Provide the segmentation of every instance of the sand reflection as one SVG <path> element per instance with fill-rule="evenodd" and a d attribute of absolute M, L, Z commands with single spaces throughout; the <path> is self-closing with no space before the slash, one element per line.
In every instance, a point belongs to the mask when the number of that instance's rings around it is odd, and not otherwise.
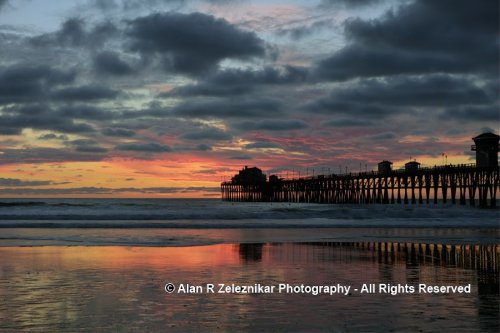
<path fill-rule="evenodd" d="M 500 245 L 459 245 L 377 242 L 315 243 L 282 243 L 230 244 L 184 247 L 0 247 L 0 330 L 63 331 L 108 331 L 112 330 L 139 331 L 305 331 L 388 331 L 430 331 L 497 331 L 499 316 L 499 269 Z M 166 294 L 162 288 L 167 281 L 175 284 L 184 283 L 203 286 L 207 283 L 263 284 L 271 285 L 283 282 L 293 284 L 325 284 L 338 283 L 359 286 L 364 283 L 419 284 L 472 284 L 472 293 L 468 295 L 414 295 L 362 294 L 340 295 L 228 294 Z"/>

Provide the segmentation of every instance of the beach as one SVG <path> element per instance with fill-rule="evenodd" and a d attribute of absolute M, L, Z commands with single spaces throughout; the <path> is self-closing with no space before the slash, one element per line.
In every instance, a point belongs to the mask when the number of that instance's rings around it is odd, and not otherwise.
<path fill-rule="evenodd" d="M 6 200 L 0 210 L 0 331 L 66 332 L 85 331 L 215 332 L 220 331 L 273 332 L 282 331 L 311 332 L 388 331 L 497 332 L 499 327 L 499 281 L 500 247 L 498 243 L 498 211 L 444 205 L 402 206 L 354 206 L 248 203 L 234 204 L 211 200 L 39 200 Z M 173 284 L 173 290 L 167 290 L 167 284 Z"/>
<path fill-rule="evenodd" d="M 297 331 L 337 331 L 440 331 L 447 332 L 470 331 L 497 331 L 499 307 L 498 282 L 499 246 L 453 247 L 440 247 L 432 255 L 420 250 L 418 244 L 372 243 L 312 243 L 237 244 L 179 247 L 82 247 L 78 246 L 4 247 L 0 249 L 2 259 L 0 284 L 1 298 L 0 320 L 2 331 L 149 331 L 153 332 L 236 331 L 256 332 Z M 339 285 L 352 287 L 350 294 L 266 293 L 166 293 L 163 286 L 167 283 L 197 286 L 218 285 L 277 285 L 281 283 L 310 286 Z M 471 286 L 471 293 L 428 294 L 418 292 L 418 284 Z M 416 293 L 394 293 L 389 292 L 359 293 L 362 284 L 413 286 L 417 287 Z"/>

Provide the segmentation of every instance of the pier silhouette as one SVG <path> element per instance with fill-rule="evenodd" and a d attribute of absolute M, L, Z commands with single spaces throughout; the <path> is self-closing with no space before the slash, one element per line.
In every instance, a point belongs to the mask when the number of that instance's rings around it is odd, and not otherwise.
<path fill-rule="evenodd" d="M 486 207 L 496 207 L 497 194 L 499 187 L 499 167 L 498 162 L 499 136 L 492 133 L 484 133 L 472 139 L 476 143 L 471 148 L 476 154 L 476 164 L 443 165 L 425 168 L 415 161 L 407 162 L 404 169 L 393 170 L 391 161 L 383 161 L 378 164 L 378 170 L 355 173 L 316 175 L 317 176 L 288 179 L 281 178 L 275 175 L 266 176 L 260 169 L 255 167 L 243 169 L 229 181 L 221 184 L 222 200 L 228 201 L 297 202 L 309 203 L 352 204 L 392 204 L 399 203 L 408 204 L 439 203 L 437 202 Z"/>

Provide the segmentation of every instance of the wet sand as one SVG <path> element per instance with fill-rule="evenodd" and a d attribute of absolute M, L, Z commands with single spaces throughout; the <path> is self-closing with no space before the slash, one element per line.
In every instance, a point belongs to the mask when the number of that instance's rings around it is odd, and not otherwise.
<path fill-rule="evenodd" d="M 200 229 L 186 228 L 149 228 L 145 229 L 125 228 L 97 228 L 0 228 L 0 246 L 52 246 L 56 245 L 107 246 L 184 246 L 207 245 L 226 243 L 248 243 L 319 242 L 353 242 L 357 241 L 384 242 L 399 242 L 455 244 L 497 244 L 500 235 L 498 228 L 484 227 L 453 228 L 427 227 L 395 227 L 391 228 L 383 227 L 362 228 L 358 227 L 331 227 L 327 228 L 213 228 Z"/>
<path fill-rule="evenodd" d="M 396 243 L 360 241 L 352 242 L 266 243 L 222 244 L 203 246 L 167 247 L 75 246 L 0 247 L 0 331 L 91 331 L 95 332 L 126 331 L 156 332 L 227 331 L 267 332 L 296 331 L 319 332 L 368 331 L 385 332 L 389 331 L 496 332 L 499 327 L 499 267 L 500 249 L 499 245 Z M 277 285 L 281 283 L 312 285 L 347 285 L 359 289 L 365 283 L 400 285 L 471 285 L 471 294 L 421 294 L 359 293 L 325 295 L 272 293 L 268 294 L 197 294 L 165 293 L 166 282 L 203 286 L 208 283 Z"/>

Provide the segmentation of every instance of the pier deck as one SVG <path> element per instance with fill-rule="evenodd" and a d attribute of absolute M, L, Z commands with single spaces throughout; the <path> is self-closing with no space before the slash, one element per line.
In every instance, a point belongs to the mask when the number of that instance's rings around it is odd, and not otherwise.
<path fill-rule="evenodd" d="M 339 203 L 360 204 L 392 204 L 401 203 L 408 204 L 439 203 L 437 202 L 487 207 L 495 207 L 497 195 L 499 188 L 499 167 L 478 167 L 474 164 L 439 166 L 414 170 L 392 170 L 384 173 L 373 171 L 338 175 L 333 174 L 291 179 L 285 179 L 274 177 L 264 181 L 236 180 L 221 183 L 222 200 L 228 201 L 296 202 L 311 203 L 326 203 L 335 204 Z"/>

